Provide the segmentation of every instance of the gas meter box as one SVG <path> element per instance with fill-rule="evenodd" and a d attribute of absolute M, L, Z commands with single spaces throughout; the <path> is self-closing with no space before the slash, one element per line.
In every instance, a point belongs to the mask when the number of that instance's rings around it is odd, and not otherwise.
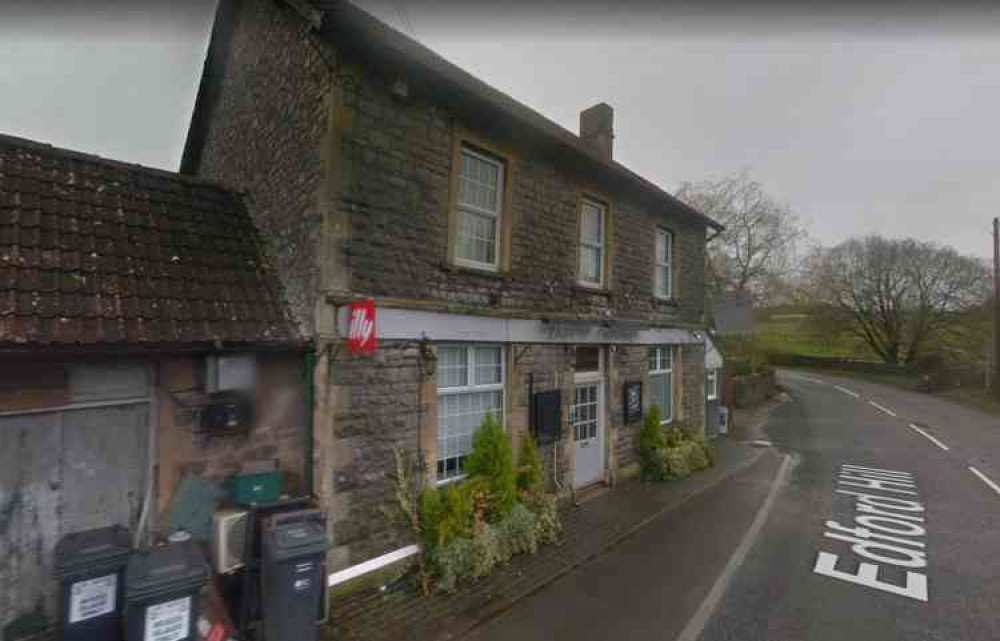
<path fill-rule="evenodd" d="M 193 641 L 198 638 L 197 622 L 199 613 L 200 593 L 207 580 L 206 564 L 193 541 L 187 540 L 133 554 L 128 566 L 126 580 L 126 628 L 128 641 Z"/>
<path fill-rule="evenodd" d="M 314 641 L 317 636 L 317 622 L 319 618 L 326 585 L 325 556 L 329 546 L 325 531 L 325 516 L 320 510 L 305 510 L 275 515 L 267 521 L 263 538 L 262 596 L 265 637 L 268 641 Z"/>
<path fill-rule="evenodd" d="M 65 641 L 81 641 L 95 639 L 118 641 L 122 640 L 122 619 L 124 584 L 124 573 L 131 551 L 129 530 L 119 525 L 68 534 L 59 541 L 54 550 L 54 576 L 60 583 L 60 622 L 61 638 Z"/>

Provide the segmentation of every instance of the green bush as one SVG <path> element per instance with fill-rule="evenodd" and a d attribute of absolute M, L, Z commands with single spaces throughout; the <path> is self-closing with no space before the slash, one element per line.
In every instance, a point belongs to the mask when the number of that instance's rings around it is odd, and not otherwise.
<path fill-rule="evenodd" d="M 661 462 L 662 452 L 666 444 L 663 430 L 660 424 L 661 420 L 660 407 L 652 405 L 646 415 L 639 436 L 639 448 L 641 475 L 644 480 L 662 480 L 662 467 Z"/>
<path fill-rule="evenodd" d="M 449 593 L 455 590 L 459 581 L 471 576 L 473 549 L 473 542 L 471 538 L 457 538 L 445 546 L 435 549 L 430 556 L 429 566 L 437 577 L 437 589 Z"/>
<path fill-rule="evenodd" d="M 544 544 L 555 542 L 562 529 L 561 521 L 559 517 L 557 500 L 555 495 L 539 493 L 529 496 L 525 505 L 536 517 L 536 529 L 538 544 Z"/>
<path fill-rule="evenodd" d="M 500 547 L 499 562 L 504 563 L 514 556 L 523 553 L 529 553 L 533 554 L 537 551 L 539 543 L 538 538 L 538 517 L 522 504 L 518 503 L 513 508 L 508 518 L 495 526 L 500 535 Z"/>
<path fill-rule="evenodd" d="M 434 546 L 443 546 L 454 538 L 468 536 L 472 533 L 474 509 L 473 497 L 468 486 L 453 483 L 440 488 L 427 488 L 421 493 L 420 508 L 421 531 L 423 532 L 425 543 Z"/>
<path fill-rule="evenodd" d="M 689 467 L 694 471 L 701 470 L 707 468 L 710 464 L 704 448 L 696 440 L 690 440 L 685 443 L 687 450 Z"/>
<path fill-rule="evenodd" d="M 466 462 L 466 470 L 471 478 L 483 478 L 488 487 L 491 501 L 486 510 L 486 519 L 492 523 L 508 515 L 516 500 L 517 482 L 513 462 L 513 451 L 509 440 L 502 426 L 492 415 L 488 415 L 473 436 L 473 450 Z"/>
<path fill-rule="evenodd" d="M 703 435 L 695 435 L 692 440 L 701 450 L 705 458 L 706 463 L 705 467 L 711 467 L 714 463 L 714 453 L 708 439 Z"/>
<path fill-rule="evenodd" d="M 687 443 L 682 443 L 674 447 L 665 448 L 662 453 L 662 474 L 664 479 L 679 479 L 688 476 L 691 472 Z"/>
<path fill-rule="evenodd" d="M 522 436 L 518 460 L 517 488 L 521 495 L 541 492 L 543 484 L 543 474 L 540 453 L 535 437 L 531 433 L 526 433 Z"/>

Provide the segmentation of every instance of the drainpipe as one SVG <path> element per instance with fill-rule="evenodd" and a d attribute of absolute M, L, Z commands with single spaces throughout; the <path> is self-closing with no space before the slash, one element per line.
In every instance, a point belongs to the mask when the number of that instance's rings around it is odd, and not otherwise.
<path fill-rule="evenodd" d="M 315 402 L 314 379 L 314 373 L 316 358 L 315 346 L 310 343 L 305 352 L 303 378 L 305 398 L 304 403 L 305 408 L 304 465 L 303 471 L 306 493 L 311 497 L 314 492 L 314 462 L 313 458 L 314 452 L 314 409 Z"/>

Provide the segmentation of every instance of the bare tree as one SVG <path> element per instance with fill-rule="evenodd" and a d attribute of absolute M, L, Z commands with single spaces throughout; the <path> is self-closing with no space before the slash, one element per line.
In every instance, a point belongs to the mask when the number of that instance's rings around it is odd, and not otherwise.
<path fill-rule="evenodd" d="M 726 229 L 709 247 L 706 266 L 708 287 L 712 292 L 731 291 L 750 294 L 758 301 L 766 299 L 772 286 L 782 282 L 794 260 L 796 244 L 806 235 L 799 219 L 785 206 L 766 193 L 760 183 L 751 179 L 747 170 L 715 180 L 682 183 L 676 194 L 678 198 L 724 225 Z"/>
<path fill-rule="evenodd" d="M 883 361 L 894 364 L 916 362 L 933 338 L 964 312 L 981 304 L 988 296 L 988 273 L 983 263 L 977 259 L 960 255 L 952 248 L 910 239 L 894 240 L 874 236 L 852 239 L 823 252 L 812 262 L 811 292 L 819 309 L 826 311 L 826 322 L 841 325 L 865 341 Z"/>

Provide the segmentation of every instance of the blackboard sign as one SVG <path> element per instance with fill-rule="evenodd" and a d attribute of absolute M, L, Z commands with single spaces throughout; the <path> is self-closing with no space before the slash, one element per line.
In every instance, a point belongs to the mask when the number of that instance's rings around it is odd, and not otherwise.
<path fill-rule="evenodd" d="M 624 384 L 624 414 L 626 423 L 630 423 L 641 420 L 643 411 L 642 404 L 642 387 L 641 382 L 630 382 Z"/>

